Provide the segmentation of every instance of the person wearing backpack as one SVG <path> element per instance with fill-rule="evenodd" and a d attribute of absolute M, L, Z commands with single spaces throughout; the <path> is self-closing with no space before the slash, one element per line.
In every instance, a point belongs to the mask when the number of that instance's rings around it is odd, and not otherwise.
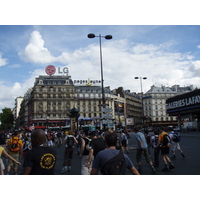
<path fill-rule="evenodd" d="M 154 130 L 154 135 L 151 136 L 152 147 L 154 150 L 154 166 L 155 168 L 159 167 L 159 161 L 160 147 L 157 146 L 158 140 L 159 131 L 156 127 Z"/>
<path fill-rule="evenodd" d="M 120 134 L 121 138 L 120 136 L 121 140 L 121 145 L 123 153 L 124 152 L 126 148 L 126 151 L 129 155 L 130 151 L 129 153 L 128 143 L 128 139 L 126 135 L 124 130 L 122 130 Z"/>
<path fill-rule="evenodd" d="M 22 158 L 23 152 L 23 143 L 21 139 L 20 138 L 20 134 L 22 133 L 18 132 L 15 132 L 10 139 L 9 138 L 7 149 L 8 147 L 8 154 L 13 157 L 16 161 L 19 161 L 20 158 Z M 13 161 L 9 159 L 8 161 L 7 170 L 7 175 L 9 175 L 12 165 L 13 167 L 14 173 L 16 176 L 18 168 L 18 164 L 17 164 Z"/>
<path fill-rule="evenodd" d="M 63 173 L 67 171 L 68 172 L 72 171 L 71 170 L 71 164 L 73 156 L 75 142 L 77 144 L 78 142 L 74 136 L 74 133 L 71 129 L 66 136 L 64 140 L 65 147 L 64 158 L 63 167 L 61 171 L 61 173 Z"/>
<path fill-rule="evenodd" d="M 117 134 L 115 133 L 106 133 L 105 136 L 105 140 L 107 148 L 107 149 L 100 151 L 96 156 L 93 162 L 92 170 L 90 174 L 93 175 L 97 175 L 99 170 L 101 171 L 101 174 L 106 175 L 126 175 L 126 168 L 130 170 L 131 173 L 135 175 L 139 175 L 139 173 L 137 169 L 136 169 L 128 156 L 121 151 L 123 150 L 117 150 L 116 148 L 117 138 Z"/>
<path fill-rule="evenodd" d="M 167 172 L 171 169 L 175 168 L 170 159 L 168 156 L 170 147 L 169 141 L 166 140 L 170 140 L 169 135 L 164 131 L 164 127 L 160 127 L 159 129 L 160 133 L 158 138 L 158 142 L 157 147 L 160 147 L 161 151 L 162 158 L 164 163 L 164 168 L 162 170 L 163 172 Z"/>
<path fill-rule="evenodd" d="M 172 143 L 170 149 L 171 147 L 172 155 L 173 153 L 172 159 L 175 159 L 176 157 L 175 152 L 176 148 L 179 150 L 183 158 L 185 158 L 185 156 L 182 150 L 181 149 L 179 142 L 180 142 L 180 137 L 179 133 L 174 132 L 173 130 L 174 129 L 170 127 L 169 131 L 170 129 L 170 131 L 169 135 L 171 139 Z"/>
<path fill-rule="evenodd" d="M 80 153 L 81 163 L 81 175 L 90 175 L 90 173 L 92 169 L 93 155 L 90 155 L 90 152 L 92 148 L 92 143 L 91 145 L 92 138 L 91 140 L 90 136 L 88 132 L 87 135 L 83 134 L 82 137 Z"/>

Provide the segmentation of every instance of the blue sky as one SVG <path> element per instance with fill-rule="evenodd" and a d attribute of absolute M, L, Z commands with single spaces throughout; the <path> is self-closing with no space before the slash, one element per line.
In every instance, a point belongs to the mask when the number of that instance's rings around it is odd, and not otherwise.
<path fill-rule="evenodd" d="M 182 86 L 193 85 L 200 88 L 200 26 L 196 25 L 186 25 L 184 26 L 176 25 L 93 25 L 0 25 L 0 87 L 1 91 L 0 98 L 0 110 L 5 107 L 14 108 L 14 99 L 18 96 L 23 96 L 27 89 L 33 86 L 35 78 L 40 75 L 45 75 L 45 67 L 51 64 L 57 67 L 68 67 L 73 80 L 82 79 L 100 79 L 99 41 L 98 38 L 91 39 L 87 38 L 87 34 L 91 33 L 104 35 L 111 34 L 114 38 L 110 40 L 102 39 L 103 61 L 105 86 L 110 86 L 112 90 L 121 86 L 134 92 L 140 92 L 140 85 L 139 81 L 134 79 L 135 76 L 145 76 L 148 78 L 143 83 L 143 89 L 145 93 L 152 85 L 161 86 L 161 85 L 170 86 L 177 84 Z"/>

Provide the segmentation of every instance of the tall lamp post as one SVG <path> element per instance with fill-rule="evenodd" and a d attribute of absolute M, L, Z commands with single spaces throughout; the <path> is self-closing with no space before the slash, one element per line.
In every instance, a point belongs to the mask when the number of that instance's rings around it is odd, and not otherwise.
<path fill-rule="evenodd" d="M 146 80 L 148 78 L 146 77 L 135 77 L 135 79 L 140 79 L 141 93 L 142 107 L 142 122 L 144 127 L 144 112 L 143 99 L 143 93 L 142 84 L 142 80 Z"/>
<path fill-rule="evenodd" d="M 101 36 L 101 34 L 97 35 L 96 35 L 92 33 L 90 33 L 89 35 L 88 33 L 88 38 L 93 39 L 91 38 L 99 37 L 100 51 L 100 57 L 101 73 L 101 80 L 102 96 L 102 106 L 105 107 L 105 100 L 104 85 L 103 70 L 102 55 L 102 51 L 101 38 L 104 38 L 108 40 L 112 39 L 112 35 Z"/>

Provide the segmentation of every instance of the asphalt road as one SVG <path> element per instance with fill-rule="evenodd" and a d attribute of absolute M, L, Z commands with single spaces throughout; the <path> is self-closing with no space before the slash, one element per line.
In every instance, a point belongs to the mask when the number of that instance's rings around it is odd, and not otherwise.
<path fill-rule="evenodd" d="M 164 166 L 160 155 L 160 164 L 159 168 L 156 168 L 156 175 L 200 175 L 200 133 L 194 132 L 196 133 L 182 133 L 181 136 L 181 140 L 180 145 L 186 157 L 184 158 L 183 158 L 178 150 L 176 150 L 176 159 L 172 161 L 175 167 L 176 168 L 169 171 L 171 172 L 162 172 L 162 169 Z M 70 172 L 66 172 L 62 174 L 61 173 L 64 151 L 64 146 L 60 147 L 55 147 L 55 148 L 57 152 L 57 160 L 56 164 L 55 175 L 80 175 L 81 173 L 81 162 L 80 158 L 77 154 L 77 150 L 75 149 L 73 158 L 72 163 L 72 168 Z M 134 136 L 135 135 L 134 133 L 130 133 L 131 138 L 129 138 L 130 155 L 129 153 L 128 155 L 134 164 L 137 168 L 136 157 L 136 140 Z M 144 175 L 152 175 L 151 169 L 144 159 L 142 160 Z M 18 170 L 19 175 L 22 171 L 23 167 L 21 165 Z M 153 150 L 152 148 L 150 154 L 152 159 L 153 161 Z M 169 155 L 170 157 L 172 156 L 171 151 Z M 128 176 L 130 173 L 128 170 L 127 172 Z M 22 164 L 23 163 L 23 159 L 21 159 Z"/>

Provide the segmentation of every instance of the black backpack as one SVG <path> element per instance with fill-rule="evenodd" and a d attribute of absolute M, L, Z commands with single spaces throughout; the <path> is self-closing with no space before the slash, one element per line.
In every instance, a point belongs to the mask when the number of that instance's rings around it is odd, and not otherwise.
<path fill-rule="evenodd" d="M 67 137 L 67 142 L 66 143 L 69 148 L 73 147 L 74 145 L 74 137 L 70 136 Z"/>
<path fill-rule="evenodd" d="M 171 146 L 171 139 L 168 134 L 164 134 L 162 144 L 162 146 Z"/>
<path fill-rule="evenodd" d="M 4 133 L 0 133 L 0 144 L 4 145 L 5 143 L 6 145 L 6 134 Z"/>
<path fill-rule="evenodd" d="M 104 164 L 101 168 L 101 170 L 100 170 L 103 175 L 126 175 L 126 163 L 124 155 L 122 151 L 120 149 L 119 154 L 118 154 L 109 160 L 105 163 Z"/>

